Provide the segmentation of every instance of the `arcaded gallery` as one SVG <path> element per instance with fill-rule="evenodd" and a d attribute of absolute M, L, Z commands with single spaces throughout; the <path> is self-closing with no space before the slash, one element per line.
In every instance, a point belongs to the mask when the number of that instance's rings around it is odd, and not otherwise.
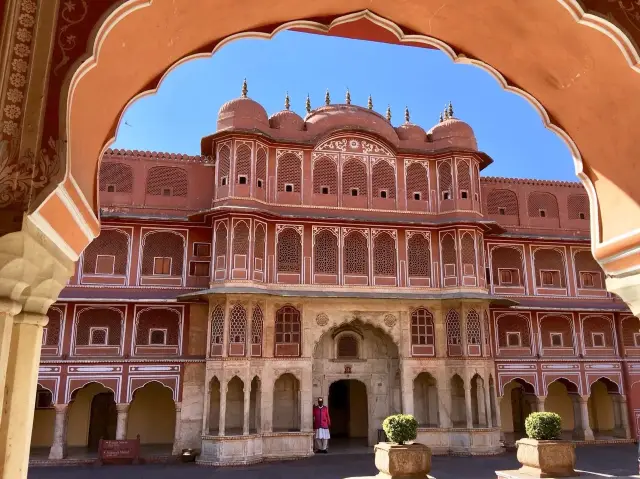
<path fill-rule="evenodd" d="M 382 419 L 396 412 L 412 413 L 420 424 L 418 439 L 438 454 L 494 454 L 523 435 L 525 417 L 532 411 L 559 412 L 566 440 L 615 442 L 633 439 L 640 424 L 640 324 L 623 302 L 605 289 L 605 275 L 591 254 L 589 198 L 581 183 L 482 177 L 480 172 L 494 160 L 478 149 L 472 127 L 456 117 L 452 104 L 426 128 L 412 123 L 409 111 L 381 114 L 372 105 L 326 102 L 301 117 L 286 107 L 270 116 L 243 85 L 241 96 L 222 105 L 214 132 L 201 140 L 201 157 L 142 151 L 107 150 L 100 165 L 101 233 L 84 251 L 71 280 L 49 312 L 43 336 L 32 440 L 32 458 L 60 459 L 96 449 L 100 438 L 140 438 L 143 446 L 170 456 L 187 448 L 200 449 L 199 463 L 219 465 L 312 455 L 312 404 L 322 395 L 332 416 L 332 437 L 372 445 L 379 441 Z"/>

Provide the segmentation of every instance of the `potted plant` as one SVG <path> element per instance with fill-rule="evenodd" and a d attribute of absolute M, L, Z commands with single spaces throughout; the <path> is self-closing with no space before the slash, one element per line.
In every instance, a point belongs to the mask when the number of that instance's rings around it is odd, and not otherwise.
<path fill-rule="evenodd" d="M 575 445 L 570 442 L 560 440 L 561 428 L 561 419 L 558 414 L 550 412 L 534 412 L 525 419 L 525 430 L 528 437 L 517 441 L 517 459 L 522 465 L 519 471 L 530 476 L 542 478 L 551 477 L 570 477 L 579 475 L 574 470 L 576 460 L 575 453 Z"/>
<path fill-rule="evenodd" d="M 424 479 L 431 470 L 431 450 L 423 444 L 411 443 L 416 439 L 418 424 L 414 416 L 399 414 L 387 417 L 384 421 L 382 426 L 389 442 L 379 443 L 374 447 L 375 457 L 375 465 L 379 472 L 378 478 L 409 478 L 414 477 Z"/>

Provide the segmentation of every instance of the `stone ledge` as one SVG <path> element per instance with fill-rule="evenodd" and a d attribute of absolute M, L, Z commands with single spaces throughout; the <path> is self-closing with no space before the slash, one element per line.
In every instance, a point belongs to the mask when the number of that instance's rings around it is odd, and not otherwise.
<path fill-rule="evenodd" d="M 537 477 L 532 475 L 524 474 L 517 470 L 507 470 L 505 471 L 496 471 L 496 475 L 497 479 L 537 479 Z M 578 477 L 581 479 L 602 479 L 604 474 L 585 474 L 580 471 L 580 474 L 573 477 Z M 640 476 L 635 475 L 633 476 L 607 476 L 610 477 L 614 477 L 617 479 L 632 479 L 639 478 Z M 555 479 L 550 477 L 546 479 Z"/>

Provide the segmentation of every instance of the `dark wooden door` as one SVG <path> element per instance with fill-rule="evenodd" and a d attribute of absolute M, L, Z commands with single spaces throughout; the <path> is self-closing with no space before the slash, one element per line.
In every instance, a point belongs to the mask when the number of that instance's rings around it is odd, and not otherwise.
<path fill-rule="evenodd" d="M 116 406 L 113 392 L 100 393 L 94 396 L 91 405 L 88 440 L 88 448 L 91 450 L 97 450 L 100 438 L 107 439 L 115 439 L 117 416 Z"/>

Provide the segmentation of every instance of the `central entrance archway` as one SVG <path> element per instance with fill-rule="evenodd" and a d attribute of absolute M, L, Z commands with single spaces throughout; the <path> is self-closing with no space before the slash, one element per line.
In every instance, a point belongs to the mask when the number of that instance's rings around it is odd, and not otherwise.
<path fill-rule="evenodd" d="M 363 382 L 353 379 L 344 379 L 333 382 L 330 386 L 328 399 L 329 411 L 331 419 L 331 438 L 341 442 L 363 445 L 367 445 L 368 431 L 368 402 L 366 386 Z"/>

